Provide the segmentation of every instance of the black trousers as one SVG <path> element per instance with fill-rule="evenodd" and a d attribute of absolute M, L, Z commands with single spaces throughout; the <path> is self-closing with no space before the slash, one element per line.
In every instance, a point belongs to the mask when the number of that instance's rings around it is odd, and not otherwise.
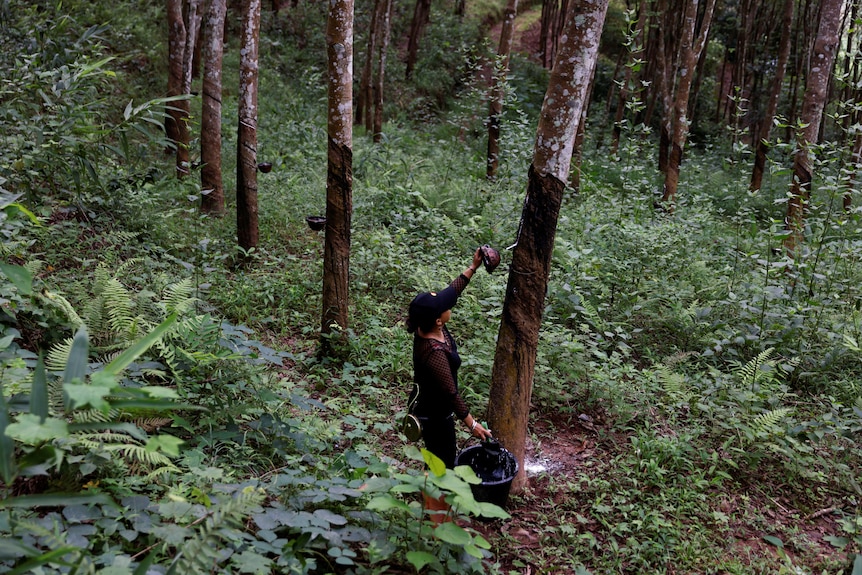
<path fill-rule="evenodd" d="M 453 469 L 455 465 L 456 451 L 456 440 L 454 416 L 450 416 L 445 418 L 429 418 L 419 417 L 422 424 L 422 434 L 426 448 L 443 461 L 447 468 Z"/>

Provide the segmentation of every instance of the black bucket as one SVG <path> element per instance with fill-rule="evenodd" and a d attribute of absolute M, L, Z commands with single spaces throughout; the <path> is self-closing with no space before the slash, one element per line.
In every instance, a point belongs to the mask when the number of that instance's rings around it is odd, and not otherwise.
<path fill-rule="evenodd" d="M 504 508 L 507 502 L 512 482 L 519 469 L 517 460 L 513 454 L 492 440 L 466 448 L 457 455 L 455 465 L 468 465 L 483 482 L 471 486 L 474 498 L 478 501 L 492 503 Z"/>

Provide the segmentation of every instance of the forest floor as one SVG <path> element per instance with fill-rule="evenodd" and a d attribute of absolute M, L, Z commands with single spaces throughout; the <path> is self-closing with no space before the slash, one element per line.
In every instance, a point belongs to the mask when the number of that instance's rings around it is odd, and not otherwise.
<path fill-rule="evenodd" d="M 474 521 L 472 526 L 492 542 L 497 559 L 508 573 L 555 575 L 571 574 L 571 567 L 557 567 L 568 558 L 548 557 L 549 564 L 523 566 L 525 557 L 543 557 L 542 549 L 547 546 L 559 548 L 559 535 L 564 522 L 581 534 L 589 532 L 596 536 L 595 554 L 611 553 L 611 547 L 600 535 L 605 530 L 593 519 L 591 494 L 579 501 L 579 493 L 570 490 L 580 477 L 600 474 L 602 468 L 613 464 L 618 452 L 630 443 L 628 438 L 604 428 L 600 413 L 576 417 L 544 414 L 532 423 L 525 456 L 528 482 L 521 494 L 511 495 L 506 508 L 511 519 L 490 522 Z M 731 535 L 725 540 L 723 552 L 727 558 L 743 564 L 767 562 L 777 566 L 783 562 L 782 553 L 794 564 L 825 563 L 839 553 L 825 537 L 841 535 L 833 506 L 806 515 L 785 498 L 774 499 L 753 487 L 737 492 L 717 491 L 712 495 L 715 509 L 728 517 L 727 528 Z M 764 538 L 778 533 L 798 533 L 798 540 L 786 542 L 781 551 Z M 762 516 L 769 522 L 768 531 L 751 524 L 751 516 Z M 571 525 L 574 516 L 587 519 L 585 523 Z M 797 562 L 795 548 L 807 556 Z M 678 573 L 672 565 L 667 565 L 667 573 Z M 709 570 L 716 575 L 725 575 L 730 572 Z"/>

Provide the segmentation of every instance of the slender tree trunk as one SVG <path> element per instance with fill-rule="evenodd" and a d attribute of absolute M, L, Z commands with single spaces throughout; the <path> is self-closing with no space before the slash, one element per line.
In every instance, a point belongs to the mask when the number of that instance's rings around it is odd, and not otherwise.
<path fill-rule="evenodd" d="M 385 74 L 387 57 L 391 36 L 391 18 L 393 6 L 393 0 L 385 0 L 385 10 L 381 23 L 383 36 L 379 49 L 378 66 L 375 85 L 374 96 L 374 112 L 373 141 L 378 144 L 382 138 L 383 113 L 384 105 L 383 99 Z"/>
<path fill-rule="evenodd" d="M 221 155 L 222 151 L 221 141 L 222 129 L 221 115 L 222 101 L 222 87 L 223 35 L 226 12 L 226 0 L 209 0 L 204 27 L 202 101 L 201 132 L 201 183 L 203 195 L 201 205 L 202 213 L 222 216 L 225 212 L 225 199 L 222 175 Z"/>
<path fill-rule="evenodd" d="M 793 27 L 793 16 L 795 0 L 784 0 L 779 51 L 775 72 L 772 80 L 767 108 L 757 137 L 754 162 L 750 186 L 751 191 L 760 190 L 767 158 L 769 136 L 778 105 L 784 80 L 787 63 L 789 59 L 791 43 L 791 34 Z"/>
<path fill-rule="evenodd" d="M 348 292 L 352 204 L 352 182 L 353 34 L 354 0 L 331 0 L 327 21 L 328 85 L 328 151 L 326 205 L 326 230 L 325 234 L 321 339 L 321 352 L 326 355 L 332 351 L 332 338 L 347 329 L 349 305 Z"/>
<path fill-rule="evenodd" d="M 668 203 L 671 210 L 676 199 L 681 161 L 689 128 L 688 103 L 696 64 L 706 43 L 716 0 L 707 0 L 698 35 L 695 38 L 698 16 L 698 0 L 687 0 L 682 31 L 680 65 L 677 72 L 678 80 L 674 102 L 672 139 L 668 167 L 665 176 L 664 192 L 662 201 Z"/>
<path fill-rule="evenodd" d="M 242 16 L 240 74 L 238 113 L 239 118 L 237 144 L 237 224 L 238 244 L 247 251 L 258 246 L 259 238 L 257 165 L 257 151 L 259 36 L 261 0 L 243 0 Z"/>
<path fill-rule="evenodd" d="M 532 164 L 529 170 L 527 190 L 517 242 L 513 252 L 493 367 L 488 414 L 490 425 L 503 445 L 514 454 L 520 464 L 511 489 L 518 493 L 526 483 L 524 464 L 527 427 L 539 333 L 562 194 L 569 174 L 572 151 L 589 79 L 598 51 L 608 0 L 576 0 L 566 14 L 564 30 L 540 116 Z"/>
<path fill-rule="evenodd" d="M 174 97 L 183 95 L 184 61 L 184 55 L 186 43 L 186 30 L 183 18 L 182 0 L 167 0 L 167 12 L 169 28 L 168 59 L 168 84 L 167 97 Z M 172 144 L 176 158 L 176 175 L 181 177 L 187 174 L 188 158 L 188 151 L 187 146 L 188 140 L 187 125 L 184 119 L 188 117 L 188 100 L 177 100 L 170 103 L 165 123 L 166 134 L 168 139 Z"/>
<path fill-rule="evenodd" d="M 841 11 L 843 0 L 822 0 L 819 26 L 814 45 L 804 98 L 801 119 L 805 126 L 799 133 L 797 139 L 797 149 L 794 155 L 793 174 L 785 224 L 790 233 L 784 241 L 784 245 L 789 254 L 794 255 L 803 238 L 804 223 L 806 207 L 810 197 L 812 177 L 812 162 L 810 146 L 816 144 L 826 102 L 829 79 L 832 73 L 835 55 L 839 41 Z"/>
<path fill-rule="evenodd" d="M 488 140 L 486 173 L 486 178 L 491 179 L 496 178 L 499 162 L 500 118 L 502 114 L 506 91 L 506 85 L 511 51 L 515 29 L 515 19 L 518 7 L 518 0 L 508 0 L 503 19 L 496 63 L 492 80 L 491 96 L 489 102 Z"/>
<path fill-rule="evenodd" d="M 185 45 L 183 52 L 183 68 L 181 93 L 190 97 L 192 84 L 195 49 L 198 43 L 199 22 L 198 15 L 199 0 L 186 0 L 185 25 L 186 30 Z M 190 99 L 185 99 L 177 106 L 181 109 L 179 119 L 179 136 L 177 150 L 177 174 L 181 177 L 187 176 L 191 173 L 190 150 Z"/>
<path fill-rule="evenodd" d="M 431 0 L 416 0 L 414 12 L 409 34 L 405 74 L 407 79 L 411 79 L 418 57 L 418 49 L 426 27 L 430 20 Z"/>
<path fill-rule="evenodd" d="M 373 106 L 373 72 L 378 33 L 380 13 L 385 0 L 374 0 L 370 26 L 368 32 L 368 38 L 366 50 L 366 56 L 360 80 L 360 88 L 356 100 L 356 115 L 353 121 L 358 125 L 365 125 L 366 132 L 370 134 L 373 128 L 373 120 L 371 111 Z"/>

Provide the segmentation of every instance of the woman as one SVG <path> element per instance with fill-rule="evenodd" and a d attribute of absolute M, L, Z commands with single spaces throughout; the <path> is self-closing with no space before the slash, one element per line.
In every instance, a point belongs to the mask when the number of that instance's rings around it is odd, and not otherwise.
<path fill-rule="evenodd" d="M 418 397 L 413 405 L 412 413 L 417 416 L 422 424 L 422 435 L 427 449 L 441 459 L 449 469 L 454 468 L 456 453 L 455 418 L 462 420 L 472 435 L 483 440 L 491 438 L 491 433 L 472 416 L 458 389 L 457 374 L 461 361 L 455 341 L 446 326 L 451 317 L 451 310 L 482 262 L 481 248 L 474 253 L 472 264 L 446 288 L 439 292 L 425 292 L 415 296 L 408 309 L 407 330 L 414 335 L 413 354 L 414 380 L 418 387 Z"/>

